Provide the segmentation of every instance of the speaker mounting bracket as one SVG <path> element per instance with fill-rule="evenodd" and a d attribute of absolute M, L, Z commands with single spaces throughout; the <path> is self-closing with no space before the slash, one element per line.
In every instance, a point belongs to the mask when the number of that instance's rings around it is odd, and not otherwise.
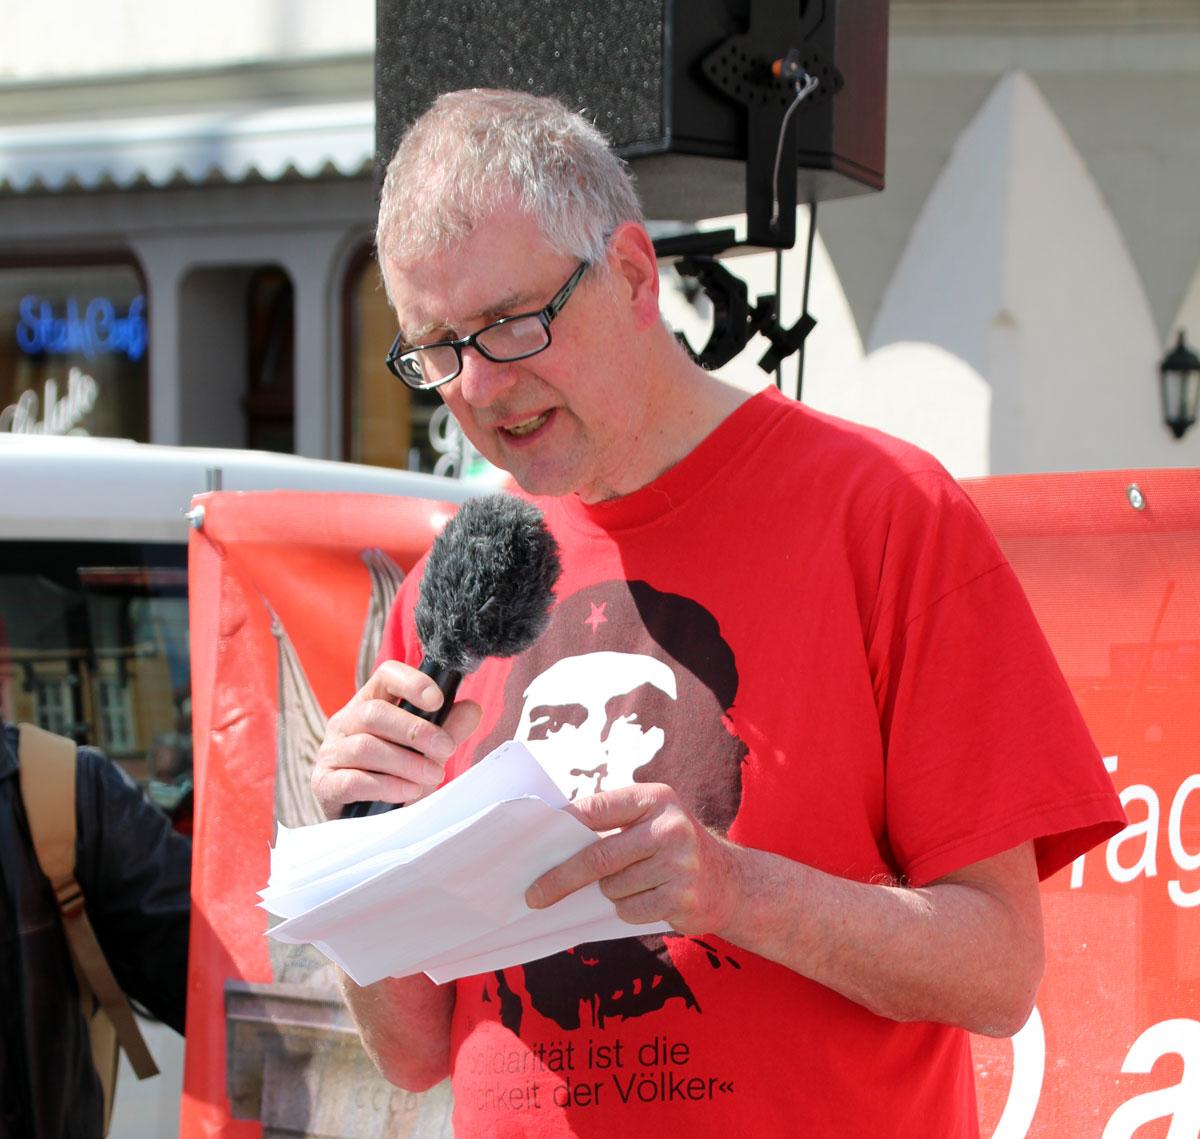
<path fill-rule="evenodd" d="M 681 332 L 675 334 L 694 361 L 707 369 L 719 368 L 739 354 L 755 334 L 762 334 L 772 345 L 759 361 L 759 367 L 768 372 L 776 370 L 781 361 L 801 349 L 805 339 L 817 322 L 806 313 L 790 328 L 784 329 L 778 322 L 778 298 L 773 294 L 760 295 L 751 306 L 747 284 L 709 253 L 680 253 L 674 264 L 676 271 L 687 281 L 691 281 L 708 296 L 713 308 L 713 328 L 706 344 L 699 350 L 694 349 Z M 715 235 L 696 234 L 697 239 Z"/>
<path fill-rule="evenodd" d="M 806 31 L 799 28 L 796 0 L 750 0 L 748 30 L 725 40 L 701 61 L 702 74 L 722 93 L 745 108 L 747 137 L 746 184 L 747 245 L 779 249 L 792 248 L 796 239 L 795 216 L 797 201 L 796 122 L 791 111 L 801 82 L 810 77 L 817 83 L 808 101 L 810 106 L 828 101 L 844 87 L 843 75 L 805 38 L 825 17 L 823 0 L 810 0 Z M 785 159 L 776 164 L 777 152 Z"/>

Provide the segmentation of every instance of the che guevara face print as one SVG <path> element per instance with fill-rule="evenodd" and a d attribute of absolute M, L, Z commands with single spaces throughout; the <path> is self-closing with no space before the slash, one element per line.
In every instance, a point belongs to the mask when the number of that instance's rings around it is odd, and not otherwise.
<path fill-rule="evenodd" d="M 569 799 L 641 782 L 667 782 L 702 823 L 722 832 L 728 829 L 740 805 L 745 746 L 732 730 L 728 716 L 739 681 L 733 654 L 711 613 L 691 599 L 657 590 L 645 582 L 613 580 L 588 587 L 558 602 L 548 630 L 530 650 L 515 659 L 505 686 L 504 714 L 476 754 L 477 760 L 508 738 L 524 741 Z M 567 1030 L 617 1017 L 642 1016 L 677 1000 L 694 1009 L 697 1005 L 686 980 L 674 966 L 661 935 L 589 944 L 522 966 L 525 991 L 534 1008 Z M 494 979 L 503 1022 L 519 1035 L 524 1005 L 507 971 L 498 971 Z"/>
<path fill-rule="evenodd" d="M 569 799 L 629 785 L 663 748 L 670 719 L 679 697 L 675 675 L 668 665 L 646 654 L 605 650 L 562 658 L 532 680 L 525 691 L 521 719 L 516 732 Z"/>

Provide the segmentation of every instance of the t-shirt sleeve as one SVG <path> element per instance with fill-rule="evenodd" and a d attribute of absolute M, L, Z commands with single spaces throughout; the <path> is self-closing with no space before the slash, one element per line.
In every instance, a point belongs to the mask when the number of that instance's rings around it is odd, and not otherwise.
<path fill-rule="evenodd" d="M 1020 584 L 972 502 L 943 472 L 926 472 L 893 488 L 878 542 L 879 590 L 867 633 L 885 752 L 887 830 L 895 862 L 911 885 L 926 884 L 967 865 L 1034 840 L 1040 876 L 1047 877 L 1124 825 L 1124 814 L 1089 731 Z"/>

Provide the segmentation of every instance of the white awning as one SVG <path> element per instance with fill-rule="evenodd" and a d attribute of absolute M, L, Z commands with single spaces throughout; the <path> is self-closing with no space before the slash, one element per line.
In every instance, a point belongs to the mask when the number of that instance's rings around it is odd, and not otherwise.
<path fill-rule="evenodd" d="M 333 104 L 244 107 L 193 113 L 0 126 L 0 191 L 23 192 L 262 180 L 273 181 L 285 177 L 314 178 L 326 175 L 354 176 L 369 170 L 374 151 L 374 105 L 371 99 Z"/>

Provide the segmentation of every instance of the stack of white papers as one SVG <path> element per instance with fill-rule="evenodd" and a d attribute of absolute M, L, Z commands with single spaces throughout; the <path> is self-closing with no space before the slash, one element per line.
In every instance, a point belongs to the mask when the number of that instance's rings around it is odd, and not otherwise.
<path fill-rule="evenodd" d="M 358 985 L 424 972 L 437 983 L 534 960 L 585 942 L 669 931 L 667 923 L 634 926 L 623 921 L 595 882 L 542 911 L 528 908 L 523 895 L 535 879 L 600 837 L 564 809 L 566 798 L 522 743 L 508 743 L 434 793 L 402 809 L 363 818 L 337 820 L 301 828 L 279 826 L 261 906 L 282 920 L 267 932 L 276 939 L 293 944 L 310 943 L 343 968 Z"/>

